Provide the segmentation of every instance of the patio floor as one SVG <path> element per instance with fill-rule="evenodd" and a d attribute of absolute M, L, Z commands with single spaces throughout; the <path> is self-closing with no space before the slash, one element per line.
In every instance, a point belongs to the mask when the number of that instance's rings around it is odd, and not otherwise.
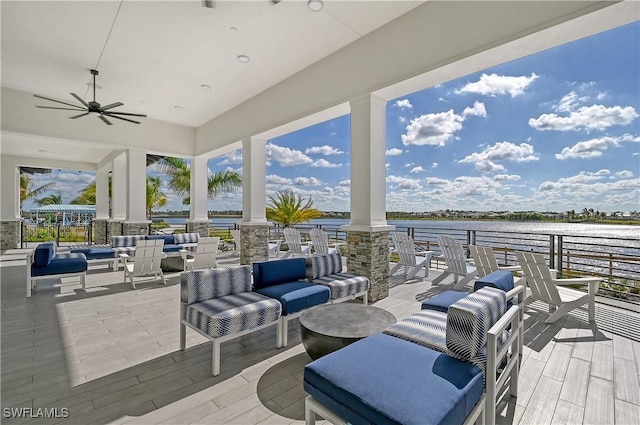
<path fill-rule="evenodd" d="M 275 349 L 275 326 L 222 344 L 221 375 L 211 377 L 211 342 L 187 329 L 187 351 L 179 352 L 179 273 L 167 274 L 168 286 L 158 282 L 138 283 L 136 291 L 123 282 L 123 272 L 110 272 L 106 265 L 92 265 L 87 276 L 87 295 L 81 291 L 78 279 L 72 278 L 40 284 L 32 299 L 25 298 L 25 250 L 11 250 L 3 253 L 1 259 L 1 401 L 4 423 L 143 424 L 282 424 L 303 423 L 305 393 L 301 385 L 303 366 L 311 361 L 301 344 L 296 320 L 290 327 L 288 348 Z M 598 303 L 596 307 L 596 326 L 586 322 L 586 311 L 579 310 L 552 325 L 544 325 L 544 306 L 535 303 L 526 310 L 525 346 L 517 399 L 504 400 L 498 405 L 499 423 L 512 424 L 640 424 L 640 314 Z M 420 301 L 446 289 L 446 285 L 431 287 L 429 279 L 403 283 L 395 275 L 391 280 L 390 296 L 374 305 L 387 309 L 400 320 L 419 310 Z M 68 418 L 7 418 L 8 408 L 30 407 L 34 416 L 39 408 L 57 408 L 59 417 L 68 409 Z M 238 256 L 222 255 L 218 264 L 238 264 Z M 440 272 L 432 270 L 428 279 L 435 277 Z"/>

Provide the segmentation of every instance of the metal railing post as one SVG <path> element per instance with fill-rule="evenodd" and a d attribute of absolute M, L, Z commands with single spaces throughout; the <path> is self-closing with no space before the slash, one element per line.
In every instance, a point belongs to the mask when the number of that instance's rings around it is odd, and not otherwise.
<path fill-rule="evenodd" d="M 60 231 L 61 225 L 59 222 L 57 225 L 56 246 L 60 247 Z"/>
<path fill-rule="evenodd" d="M 556 268 L 555 267 L 555 258 L 556 254 L 555 249 L 555 236 L 553 235 L 549 235 L 549 267 L 552 269 Z"/>
<path fill-rule="evenodd" d="M 563 269 L 563 254 L 562 256 L 563 250 L 563 236 L 558 234 L 557 239 L 558 260 L 558 263 L 556 267 L 551 267 L 553 268 L 557 268 L 560 274 L 561 275 L 562 275 Z"/>

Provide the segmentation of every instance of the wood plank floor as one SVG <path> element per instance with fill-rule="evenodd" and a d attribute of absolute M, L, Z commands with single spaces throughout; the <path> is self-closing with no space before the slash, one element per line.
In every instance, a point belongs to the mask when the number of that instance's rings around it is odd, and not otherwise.
<path fill-rule="evenodd" d="M 136 291 L 122 283 L 124 274 L 109 271 L 106 266 L 92 265 L 87 278 L 87 293 L 82 292 L 75 277 L 41 284 L 31 299 L 25 298 L 25 250 L 10 250 L 2 254 L 0 266 L 1 292 L 1 392 L 2 422 L 9 424 L 196 424 L 282 424 L 303 423 L 305 393 L 301 385 L 303 367 L 310 361 L 301 344 L 296 320 L 290 325 L 289 346 L 283 349 L 275 349 L 275 327 L 238 338 L 222 345 L 221 376 L 211 377 L 211 343 L 188 329 L 186 352 L 179 351 L 179 273 L 168 274 L 168 286 L 156 282 L 138 283 Z M 498 422 L 502 424 L 640 424 L 640 314 L 597 303 L 595 325 L 586 322 L 586 311 L 579 310 L 552 325 L 544 325 L 545 307 L 534 303 L 526 312 L 525 348 L 517 398 L 506 397 L 498 405 Z M 428 278 L 403 283 L 400 276 L 392 277 L 389 297 L 374 305 L 387 309 L 400 320 L 419 310 L 421 301 L 447 289 L 445 285 L 431 288 L 430 280 L 440 273 L 433 269 Z M 40 408 L 58 409 L 54 418 L 7 418 L 11 408 L 31 408 L 34 416 Z M 221 264 L 238 264 L 238 256 L 222 256 Z"/>

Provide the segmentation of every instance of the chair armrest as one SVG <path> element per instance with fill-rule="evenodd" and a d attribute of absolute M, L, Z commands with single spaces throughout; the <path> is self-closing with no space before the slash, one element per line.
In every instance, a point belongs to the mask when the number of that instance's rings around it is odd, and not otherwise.
<path fill-rule="evenodd" d="M 522 269 L 522 267 L 518 265 L 514 266 L 499 266 L 499 270 L 515 272 L 513 271 L 521 271 Z"/>
<path fill-rule="evenodd" d="M 570 285 L 585 285 L 585 284 L 601 282 L 604 279 L 597 277 L 580 277 L 578 278 L 571 278 L 553 279 L 554 283 L 559 286 Z"/>
<path fill-rule="evenodd" d="M 182 249 L 179 251 L 182 259 L 185 260 L 187 259 L 187 256 L 190 252 L 184 249 Z"/>
<path fill-rule="evenodd" d="M 128 254 L 124 253 L 121 253 L 117 255 L 120 256 L 118 257 L 125 259 L 131 258 Z"/>

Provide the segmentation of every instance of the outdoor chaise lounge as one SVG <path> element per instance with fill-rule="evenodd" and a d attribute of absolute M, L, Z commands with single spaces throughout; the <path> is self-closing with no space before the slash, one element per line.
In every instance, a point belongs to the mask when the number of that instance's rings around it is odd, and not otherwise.
<path fill-rule="evenodd" d="M 56 243 L 44 243 L 38 245 L 32 252 L 27 253 L 26 264 L 26 296 L 31 298 L 32 290 L 35 290 L 37 280 L 53 279 L 57 278 L 79 276 L 83 291 L 86 290 L 86 272 L 88 267 L 85 255 L 81 253 L 64 253 L 56 254 Z"/>

